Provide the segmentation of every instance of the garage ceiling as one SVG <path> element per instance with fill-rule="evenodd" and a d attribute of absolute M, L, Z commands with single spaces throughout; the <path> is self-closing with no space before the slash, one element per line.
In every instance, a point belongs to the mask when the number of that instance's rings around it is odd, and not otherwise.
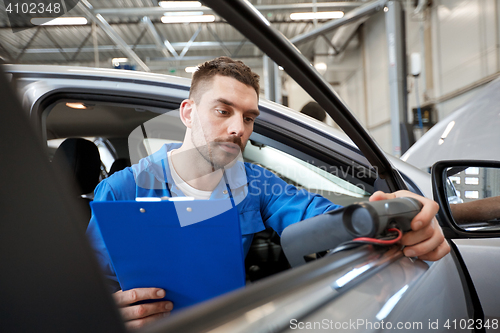
<path fill-rule="evenodd" d="M 136 59 L 136 69 L 167 73 L 219 56 L 226 55 L 243 60 L 250 65 L 262 63 L 262 53 L 217 15 L 214 23 L 188 23 L 164 24 L 160 20 L 166 10 L 158 5 L 157 0 L 111 0 L 105 1 L 83 0 L 66 16 L 86 16 L 89 24 L 80 26 L 42 26 L 13 33 L 3 7 L 0 11 L 0 57 L 7 63 L 49 64 L 112 67 L 111 59 L 125 57 Z M 250 0 L 271 23 L 276 28 L 289 38 L 308 32 L 326 23 L 328 21 L 290 21 L 290 13 L 295 12 L 324 11 L 340 10 L 346 13 L 371 1 L 332 1 L 312 0 L 308 3 L 300 3 L 296 0 Z M 303 54 L 313 59 L 315 39 L 298 45 Z M 210 9 L 202 7 L 201 11 L 207 14 L 213 14 Z M 326 34 L 326 39 L 331 40 L 335 31 Z M 22 27 L 23 22 L 13 22 L 13 26 Z"/>

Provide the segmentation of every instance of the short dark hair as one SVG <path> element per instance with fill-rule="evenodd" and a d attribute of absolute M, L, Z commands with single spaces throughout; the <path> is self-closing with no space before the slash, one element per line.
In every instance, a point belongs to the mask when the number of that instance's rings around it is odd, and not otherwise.
<path fill-rule="evenodd" d="M 193 73 L 189 98 L 194 100 L 197 104 L 201 95 L 200 92 L 204 91 L 204 83 L 208 83 L 217 75 L 231 77 L 242 83 L 252 87 L 256 92 L 258 97 L 260 88 L 259 81 L 259 75 L 254 72 L 246 65 L 241 61 L 236 61 L 226 56 L 222 56 L 206 62 L 198 66 L 198 69 Z"/>

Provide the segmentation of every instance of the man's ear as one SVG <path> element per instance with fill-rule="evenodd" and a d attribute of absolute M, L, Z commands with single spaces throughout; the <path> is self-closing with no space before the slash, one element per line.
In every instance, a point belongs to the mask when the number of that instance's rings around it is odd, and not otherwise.
<path fill-rule="evenodd" d="M 187 128 L 191 128 L 193 121 L 194 114 L 196 106 L 193 100 L 189 99 L 185 99 L 181 103 L 179 111 L 180 111 L 180 116 L 181 120 Z"/>

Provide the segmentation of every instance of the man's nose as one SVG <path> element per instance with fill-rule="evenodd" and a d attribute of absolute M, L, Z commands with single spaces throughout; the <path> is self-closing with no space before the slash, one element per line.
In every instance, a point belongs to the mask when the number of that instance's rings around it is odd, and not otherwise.
<path fill-rule="evenodd" d="M 241 117 L 233 117 L 235 118 L 231 119 L 230 125 L 228 129 L 229 135 L 234 135 L 240 137 L 243 135 L 244 131 L 244 119 Z"/>

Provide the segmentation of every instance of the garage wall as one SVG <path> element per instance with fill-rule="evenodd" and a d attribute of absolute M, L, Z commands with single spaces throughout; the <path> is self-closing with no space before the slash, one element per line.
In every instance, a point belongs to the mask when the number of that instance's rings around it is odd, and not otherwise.
<path fill-rule="evenodd" d="M 329 59 L 327 77 L 336 77 L 338 81 L 338 87 L 337 92 L 346 103 L 359 121 L 386 152 L 392 152 L 392 147 L 390 121 L 390 110 L 387 44 L 385 30 L 385 22 L 384 13 L 380 12 L 366 21 L 360 30 L 357 45 L 347 49 L 343 56 L 333 59 Z M 351 70 L 343 76 L 339 74 L 347 69 Z"/>
<path fill-rule="evenodd" d="M 415 84 L 418 84 L 419 104 L 436 103 L 438 120 L 444 118 L 471 97 L 487 82 L 499 72 L 500 60 L 498 48 L 500 34 L 498 20 L 499 15 L 498 0 L 434 0 L 432 7 L 428 9 L 425 16 L 418 16 L 413 13 L 413 8 L 409 8 L 411 1 L 404 1 L 406 20 L 407 55 L 416 52 L 423 54 L 422 59 L 423 70 L 417 82 L 410 74 L 407 79 L 408 89 L 408 120 L 412 121 L 411 109 L 417 106 Z M 385 29 L 385 13 L 381 11 L 368 19 L 361 28 L 357 38 L 353 40 L 347 50 L 339 56 L 327 55 L 334 53 L 319 40 L 316 46 L 317 55 L 313 62 L 326 62 L 329 69 L 324 75 L 347 104 L 356 117 L 386 152 L 392 153 L 387 40 Z M 283 89 L 288 95 L 288 105 L 298 111 L 312 98 L 289 78 L 283 83 Z M 261 68 L 255 63 L 253 69 L 261 72 Z"/>
<path fill-rule="evenodd" d="M 344 75 L 336 75 L 340 78 L 336 80 L 330 71 L 330 82 L 334 81 L 337 82 L 336 86 L 336 90 L 342 99 L 347 105 L 356 118 L 362 125 L 366 127 L 368 121 L 367 117 L 366 102 L 366 92 L 367 88 L 365 84 L 365 71 L 364 71 L 362 46 L 361 44 L 353 48 L 349 48 L 342 54 L 343 58 L 332 64 L 332 60 L 328 63 L 330 68 L 337 73 Z M 347 72 L 339 73 L 343 70 Z"/>
<path fill-rule="evenodd" d="M 366 94 L 367 104 L 366 102 L 367 122 L 366 127 L 370 133 L 386 152 L 392 152 L 391 140 L 392 140 L 390 121 L 390 102 L 388 68 L 388 52 L 387 39 L 385 29 L 385 17 L 383 12 L 379 12 L 367 21 L 363 25 L 364 45 L 363 56 L 365 60 Z"/>
<path fill-rule="evenodd" d="M 439 0 L 434 2 L 431 13 L 433 59 L 434 63 L 434 95 L 437 99 L 456 94 L 459 90 L 471 85 L 499 71 L 498 32 L 498 4 L 496 0 Z M 454 99 L 463 100 L 459 95 L 437 104 L 440 118 L 444 117 L 453 111 L 453 107 L 459 103 L 453 103 Z"/>
<path fill-rule="evenodd" d="M 419 104 L 436 103 L 438 120 L 444 118 L 476 93 L 485 84 L 497 76 L 500 70 L 499 37 L 500 33 L 498 21 L 500 8 L 497 0 L 434 0 L 432 7 L 428 9 L 425 17 L 416 16 L 411 9 L 406 11 L 406 23 L 407 53 L 408 57 L 414 52 L 421 52 L 423 71 L 417 82 L 410 74 L 407 79 L 408 89 L 408 119 L 412 120 L 411 109 L 417 106 L 414 84 L 418 83 Z M 349 54 L 329 70 L 335 70 L 344 66 L 353 68 L 351 74 L 338 81 L 338 92 L 341 97 L 350 107 L 360 121 L 386 152 L 392 152 L 390 117 L 387 43 L 385 29 L 385 17 L 383 12 L 379 12 L 364 23 L 360 35 L 360 42 L 357 48 L 349 50 Z M 404 0 L 405 8 L 409 8 L 410 2 Z M 357 66 L 352 66 L 353 61 L 357 62 Z"/>
<path fill-rule="evenodd" d="M 497 69 L 497 57 L 495 44 L 496 40 L 494 9 L 494 0 L 478 0 L 458 1 L 442 0 L 434 5 L 432 12 L 433 36 L 433 46 L 436 63 L 436 95 L 440 96 L 452 92 L 466 84 L 472 83 L 483 77 L 494 73 Z"/>
<path fill-rule="evenodd" d="M 290 78 L 291 77 L 286 76 L 284 84 L 284 89 L 288 96 L 288 106 L 294 110 L 299 112 L 305 104 L 313 100 L 295 81 Z"/>

